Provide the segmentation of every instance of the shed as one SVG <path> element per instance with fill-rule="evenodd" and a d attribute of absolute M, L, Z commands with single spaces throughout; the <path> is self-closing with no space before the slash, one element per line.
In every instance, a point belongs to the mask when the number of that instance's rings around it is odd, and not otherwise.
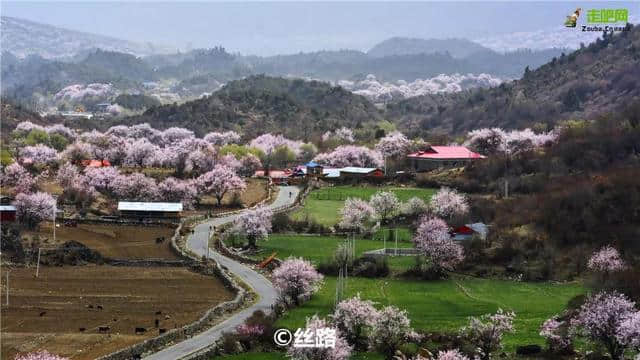
<path fill-rule="evenodd" d="M 346 167 L 339 169 L 341 179 L 342 178 L 369 178 L 373 177 L 376 178 L 380 178 L 384 177 L 384 171 L 379 168 L 350 167 Z"/>
<path fill-rule="evenodd" d="M 162 218 L 175 218 L 180 216 L 183 209 L 183 206 L 181 202 L 174 203 L 166 202 L 128 202 L 122 201 L 118 203 L 118 211 L 122 217 L 130 217 L 147 218 L 151 217 Z"/>
<path fill-rule="evenodd" d="M 311 161 L 306 164 L 305 163 L 307 177 L 308 176 L 315 177 L 322 177 L 323 175 L 323 171 L 324 167 L 316 162 Z"/>
<path fill-rule="evenodd" d="M 11 205 L 0 205 L 0 221 L 3 222 L 14 222 L 16 219 L 16 210 L 15 206 Z"/>
<path fill-rule="evenodd" d="M 483 223 L 473 223 L 457 227 L 458 228 L 453 229 L 452 234 L 454 240 L 462 241 L 466 240 L 470 240 L 474 235 L 478 236 L 481 240 L 486 240 L 488 232 L 488 226 Z"/>

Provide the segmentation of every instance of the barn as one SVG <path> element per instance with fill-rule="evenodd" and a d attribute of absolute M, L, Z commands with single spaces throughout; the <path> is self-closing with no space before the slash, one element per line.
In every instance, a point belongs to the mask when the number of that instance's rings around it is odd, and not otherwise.
<path fill-rule="evenodd" d="M 121 217 L 140 218 L 176 218 L 180 217 L 183 207 L 182 203 L 156 202 L 128 202 L 122 201 L 118 203 L 118 211 Z"/>

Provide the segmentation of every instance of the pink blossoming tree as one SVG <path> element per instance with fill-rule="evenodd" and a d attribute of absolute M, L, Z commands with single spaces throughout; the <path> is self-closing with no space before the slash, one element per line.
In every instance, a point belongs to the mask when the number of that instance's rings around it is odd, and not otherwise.
<path fill-rule="evenodd" d="M 359 350 L 364 351 L 367 347 L 367 339 L 373 326 L 376 322 L 379 315 L 378 310 L 374 307 L 374 303 L 369 300 L 362 300 L 359 293 L 355 297 L 341 301 L 336 307 L 332 316 L 332 320 L 335 325 L 345 337 L 349 343 Z"/>
<path fill-rule="evenodd" d="M 394 306 L 387 306 L 380 310 L 373 325 L 370 340 L 373 347 L 382 353 L 389 359 L 401 345 L 416 338 L 417 334 L 413 330 L 411 326 L 410 321 L 405 310 L 402 310 Z"/>
<path fill-rule="evenodd" d="M 613 360 L 622 360 L 624 357 L 624 353 L 630 341 L 626 337 L 627 332 L 621 333 L 621 327 L 622 323 L 636 313 L 635 304 L 625 296 L 615 292 L 610 293 L 602 292 L 588 298 L 586 302 L 582 305 L 577 315 L 572 321 L 573 330 L 575 334 L 584 336 L 591 341 L 602 344 L 608 351 Z"/>
<path fill-rule="evenodd" d="M 608 245 L 603 247 L 592 255 L 588 261 L 587 266 L 590 270 L 605 273 L 609 273 L 624 270 L 626 266 L 618 251 L 613 247 Z"/>
<path fill-rule="evenodd" d="M 222 146 L 230 144 L 234 144 L 239 143 L 241 138 L 239 134 L 233 131 L 229 131 L 225 132 L 210 132 L 204 136 L 204 140 L 216 146 Z"/>
<path fill-rule="evenodd" d="M 569 325 L 566 321 L 562 320 L 556 315 L 546 320 L 541 327 L 540 336 L 545 338 L 550 350 L 554 353 L 569 353 L 572 346 L 571 334 L 569 332 Z"/>
<path fill-rule="evenodd" d="M 83 170 L 85 174 L 89 180 L 90 185 L 94 187 L 98 191 L 110 195 L 114 195 L 114 189 L 113 184 L 116 178 L 117 178 L 121 175 L 118 169 L 113 167 L 109 167 L 95 168 L 88 167 Z"/>
<path fill-rule="evenodd" d="M 374 210 L 378 219 L 384 224 L 390 219 L 394 217 L 397 213 L 400 207 L 400 203 L 397 197 L 394 193 L 386 191 L 381 191 L 376 193 L 371 197 L 369 202 L 371 206 Z"/>
<path fill-rule="evenodd" d="M 400 206 L 400 212 L 404 215 L 410 218 L 415 218 L 420 216 L 424 214 L 428 210 L 428 206 L 425 201 L 418 197 L 412 197 Z"/>
<path fill-rule="evenodd" d="M 53 218 L 56 201 L 50 194 L 42 192 L 35 192 L 37 193 L 27 194 L 21 193 L 17 195 L 13 203 L 16 208 L 16 213 L 18 221 L 24 224 L 29 228 L 34 229 L 41 221 Z"/>
<path fill-rule="evenodd" d="M 396 131 L 391 133 L 380 140 L 376 146 L 376 150 L 380 153 L 386 158 L 396 158 L 404 155 L 408 152 L 411 142 L 400 132 Z"/>
<path fill-rule="evenodd" d="M 260 207 L 253 210 L 248 210 L 244 212 L 235 219 L 231 231 L 232 233 L 237 235 L 246 236 L 250 247 L 255 248 L 258 241 L 266 239 L 272 227 L 272 213 L 270 209 L 266 207 Z"/>
<path fill-rule="evenodd" d="M 458 192 L 454 189 L 451 189 L 443 186 L 437 193 L 433 195 L 430 201 L 430 207 L 433 213 L 438 216 L 447 219 L 454 219 L 466 215 L 469 210 L 469 205 L 466 196 Z"/>
<path fill-rule="evenodd" d="M 437 357 L 438 360 L 469 360 L 469 358 L 458 350 L 459 349 L 453 349 L 451 350 L 443 351 L 439 351 Z"/>
<path fill-rule="evenodd" d="M 4 187 L 9 186 L 14 187 L 15 193 L 31 193 L 35 189 L 36 181 L 30 173 L 22 166 L 16 162 L 4 167 L 4 172 L 2 176 L 2 180 L 0 184 Z"/>
<path fill-rule="evenodd" d="M 246 182 L 236 174 L 234 170 L 228 167 L 220 165 L 216 165 L 214 169 L 202 175 L 197 179 L 198 184 L 202 191 L 212 193 L 216 199 L 219 207 L 224 196 L 224 195 L 231 191 L 236 191 L 246 189 Z"/>
<path fill-rule="evenodd" d="M 30 159 L 34 165 L 39 166 L 51 165 L 55 163 L 58 159 L 58 154 L 56 150 L 45 145 L 41 144 L 36 144 L 38 145 L 24 147 L 20 152 L 20 156 L 22 157 L 22 160 Z"/>
<path fill-rule="evenodd" d="M 464 258 L 463 247 L 451 239 L 448 226 L 442 219 L 436 218 L 423 217 L 420 222 L 413 240 L 416 247 L 420 252 L 424 256 L 430 261 L 430 264 L 437 274 L 441 274 L 446 270 L 453 270 Z"/>
<path fill-rule="evenodd" d="M 307 318 L 305 329 L 310 330 L 314 337 L 322 336 L 316 332 L 330 330 L 335 332 L 335 342 L 331 348 L 331 346 L 323 347 L 297 347 L 292 344 L 287 351 L 287 356 L 294 360 L 347 360 L 351 356 L 352 348 L 343 337 L 339 330 L 332 327 L 330 323 L 323 319 L 317 318 L 319 316 L 315 315 L 310 318 Z"/>
<path fill-rule="evenodd" d="M 250 177 L 254 175 L 256 171 L 260 168 L 261 164 L 259 158 L 252 154 L 248 154 L 242 158 L 240 167 L 238 170 L 238 174 L 245 177 Z"/>
<path fill-rule="evenodd" d="M 339 167 L 346 167 L 350 166 L 361 167 L 381 167 L 383 163 L 382 155 L 377 151 L 365 147 L 352 145 L 344 145 L 338 147 L 330 153 L 322 153 L 316 156 L 314 160 L 315 161 L 326 166 Z"/>
<path fill-rule="evenodd" d="M 511 312 L 506 312 L 500 309 L 494 314 L 485 314 L 478 318 L 471 317 L 468 325 L 461 330 L 461 335 L 475 345 L 478 357 L 483 360 L 489 360 L 492 353 L 502 348 L 502 339 L 504 334 L 514 332 L 513 321 L 515 317 L 515 313 Z"/>
<path fill-rule="evenodd" d="M 156 181 L 152 178 L 148 177 L 141 173 L 134 173 L 130 175 L 118 175 L 111 183 L 114 193 L 120 200 L 139 201 L 153 201 L 157 199 L 159 195 Z"/>
<path fill-rule="evenodd" d="M 317 272 L 314 266 L 308 261 L 301 258 L 289 257 L 276 269 L 273 272 L 273 279 L 274 285 L 280 295 L 281 300 L 284 304 L 288 304 L 292 303 L 296 306 L 300 304 L 302 299 L 308 298 L 320 288 L 323 280 L 323 276 Z"/>
<path fill-rule="evenodd" d="M 341 211 L 342 218 L 339 224 L 341 228 L 364 232 L 371 227 L 375 216 L 375 210 L 369 203 L 363 200 L 355 198 L 347 198 Z"/>
<path fill-rule="evenodd" d="M 171 177 L 169 177 L 158 184 L 158 188 L 159 200 L 171 202 L 181 202 L 185 209 L 193 209 L 198 197 L 195 181 L 191 180 L 181 180 Z"/>
<path fill-rule="evenodd" d="M 21 355 L 17 355 L 14 359 L 15 360 L 68 360 L 68 358 L 66 358 L 53 354 L 52 354 L 47 351 L 39 351 L 37 352 L 33 352 Z"/>

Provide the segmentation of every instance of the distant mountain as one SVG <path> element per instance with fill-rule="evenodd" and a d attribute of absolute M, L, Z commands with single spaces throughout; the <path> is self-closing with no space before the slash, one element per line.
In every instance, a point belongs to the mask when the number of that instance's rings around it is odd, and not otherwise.
<path fill-rule="evenodd" d="M 30 55 L 37 55 L 47 59 L 60 58 L 69 58 L 80 52 L 98 48 L 132 54 L 140 56 L 168 52 L 167 48 L 159 47 L 149 43 L 143 44 L 101 35 L 86 33 L 67 29 L 17 18 L 2 16 L 0 19 L 2 48 L 20 58 L 24 58 Z"/>
<path fill-rule="evenodd" d="M 477 52 L 489 50 L 479 44 L 469 40 L 453 38 L 449 39 L 426 39 L 397 37 L 393 37 L 377 44 L 367 52 L 367 55 L 374 57 L 381 57 L 403 55 L 428 54 L 439 53 L 448 53 L 455 58 L 465 58 Z"/>
<path fill-rule="evenodd" d="M 628 25 L 629 30 L 610 35 L 572 53 L 556 58 L 535 70 L 525 72 L 523 78 L 491 89 L 479 89 L 453 94 L 419 96 L 392 104 L 387 107 L 385 116 L 396 123 L 402 128 L 416 135 L 437 132 L 458 134 L 469 130 L 486 127 L 521 128 L 537 126 L 551 128 L 560 121 L 574 119 L 587 119 L 622 108 L 640 97 L 640 27 Z"/>
<path fill-rule="evenodd" d="M 226 129 L 241 130 L 248 138 L 266 132 L 277 132 L 293 138 L 307 139 L 329 130 L 343 126 L 358 128 L 372 124 L 382 119 L 380 112 L 366 98 L 354 94 L 340 87 L 335 87 L 323 82 L 315 81 L 294 80 L 258 75 L 230 82 L 220 90 L 206 97 L 179 105 L 165 105 L 149 109 L 142 115 L 123 119 L 120 123 L 133 124 L 147 122 L 157 128 L 167 128 L 173 126 L 187 127 L 201 136 L 210 131 Z"/>

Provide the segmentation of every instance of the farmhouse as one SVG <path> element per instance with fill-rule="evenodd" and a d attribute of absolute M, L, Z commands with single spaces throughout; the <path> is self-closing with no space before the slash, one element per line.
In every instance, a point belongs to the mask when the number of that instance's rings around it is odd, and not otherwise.
<path fill-rule="evenodd" d="M 472 151 L 463 146 L 432 146 L 425 150 L 410 154 L 407 156 L 410 161 L 412 170 L 416 172 L 427 171 L 439 168 L 448 167 L 455 167 L 462 166 L 472 161 L 485 158 L 485 156 Z"/>
<path fill-rule="evenodd" d="M 7 222 L 14 222 L 16 219 L 16 210 L 15 206 L 11 205 L 0 205 L 0 222 L 4 223 Z"/>
<path fill-rule="evenodd" d="M 463 241 L 472 239 L 474 235 L 479 237 L 482 240 L 486 240 L 488 232 L 488 228 L 486 224 L 482 223 L 475 223 L 471 224 L 468 224 L 454 228 L 452 232 L 453 239 L 459 241 Z"/>
<path fill-rule="evenodd" d="M 154 202 L 126 202 L 122 201 L 118 203 L 118 211 L 122 217 L 151 218 L 176 218 L 180 216 L 183 209 L 182 203 Z"/>

